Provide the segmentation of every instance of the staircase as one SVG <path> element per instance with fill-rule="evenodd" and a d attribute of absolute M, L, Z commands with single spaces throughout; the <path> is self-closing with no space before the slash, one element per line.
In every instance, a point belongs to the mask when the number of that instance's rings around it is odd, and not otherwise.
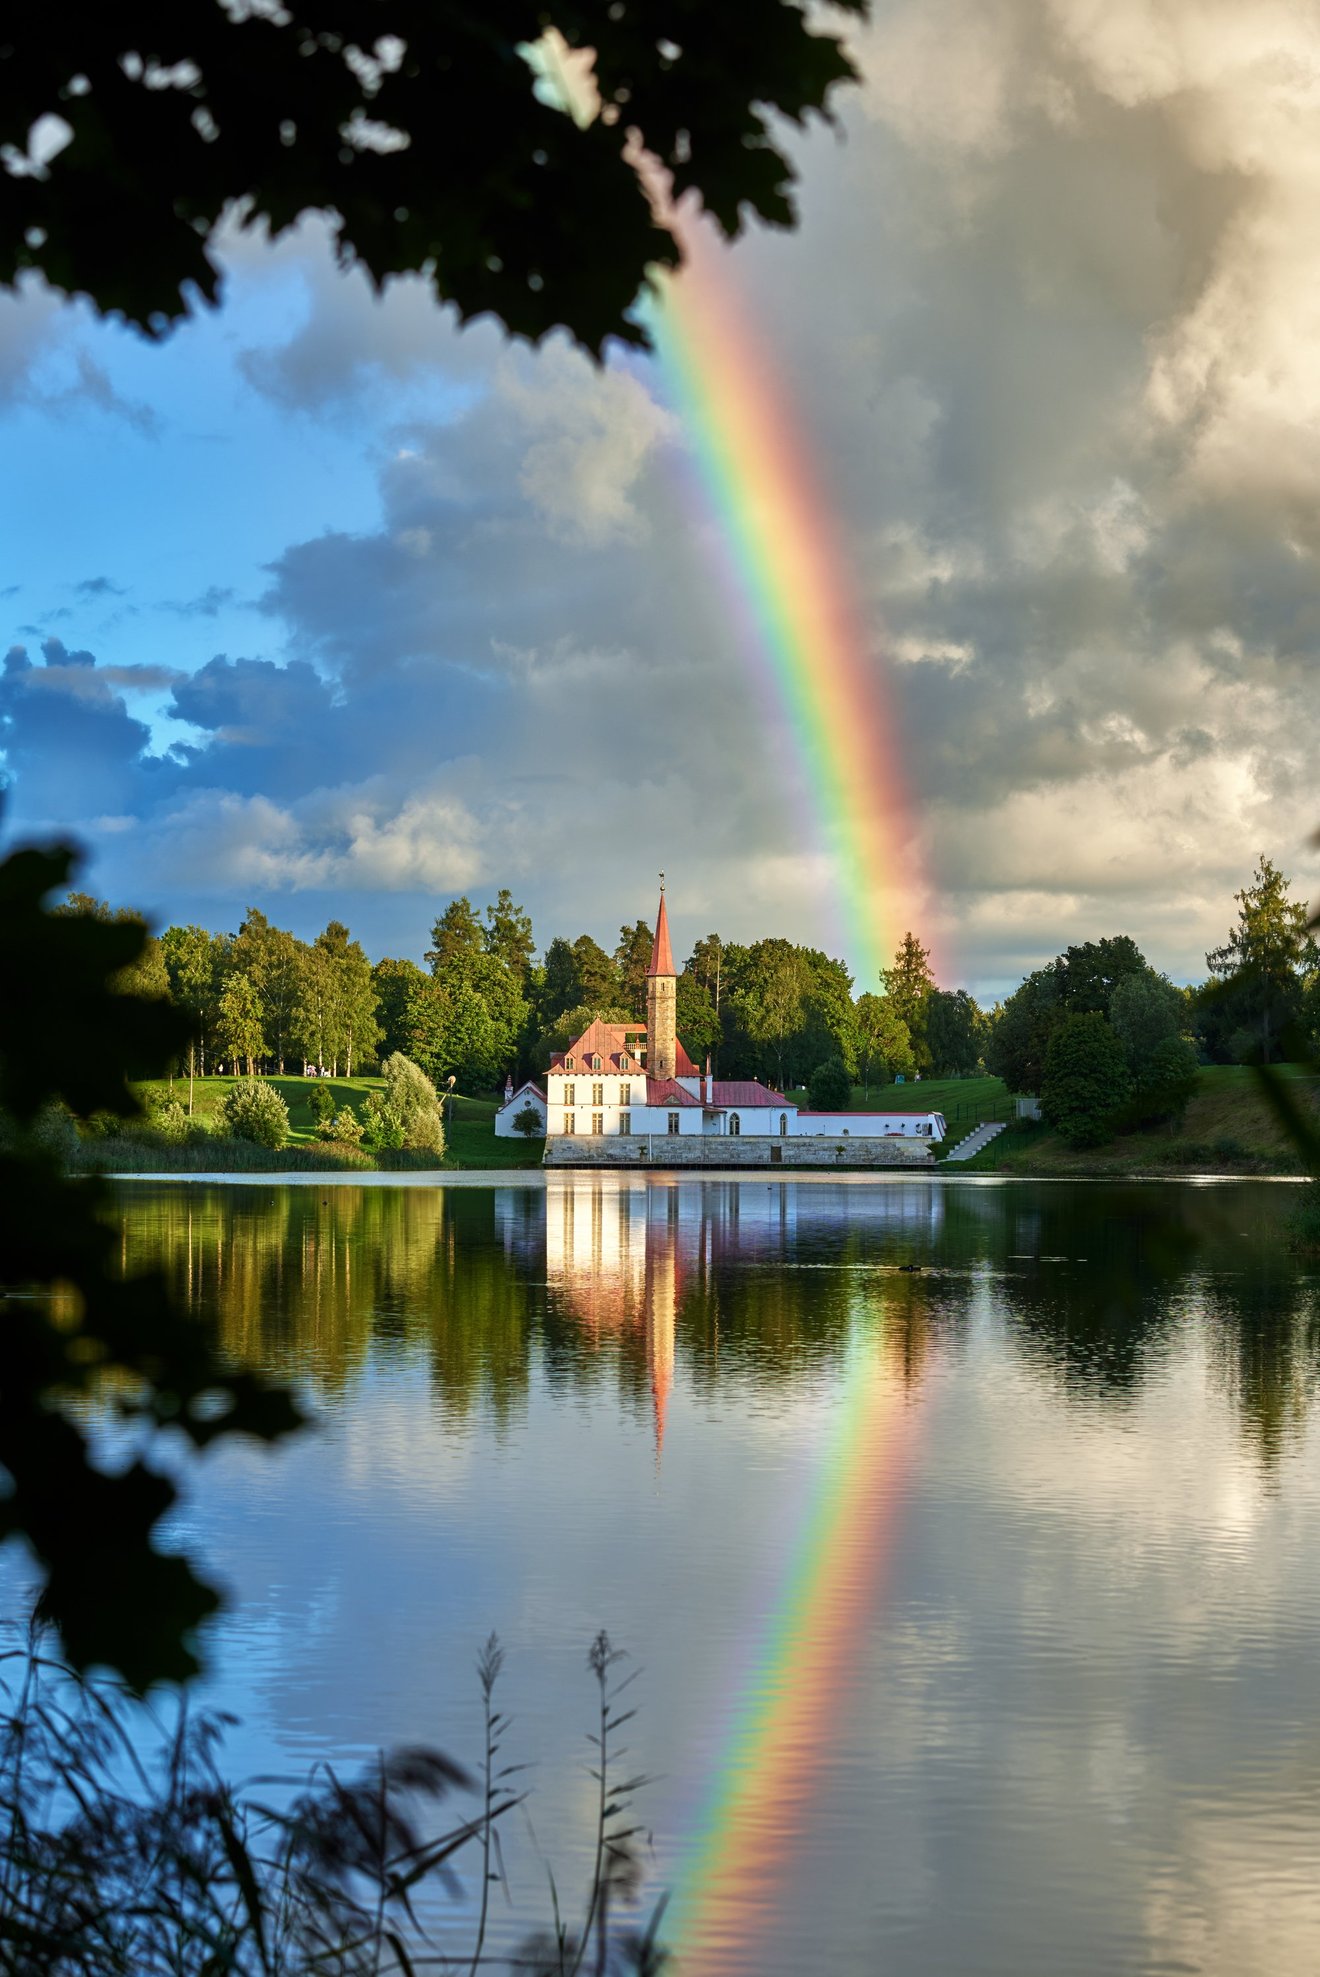
<path fill-rule="evenodd" d="M 997 1135 L 1005 1129 L 1005 1122 L 986 1122 L 977 1126 L 947 1154 L 945 1164 L 972 1159 Z"/>

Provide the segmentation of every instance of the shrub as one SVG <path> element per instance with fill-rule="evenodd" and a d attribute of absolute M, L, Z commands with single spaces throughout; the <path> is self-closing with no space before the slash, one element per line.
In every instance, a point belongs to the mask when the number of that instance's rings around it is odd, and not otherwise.
<path fill-rule="evenodd" d="M 514 1130 L 528 1139 L 542 1135 L 545 1129 L 543 1120 L 535 1105 L 529 1099 L 514 1116 L 511 1122 Z"/>
<path fill-rule="evenodd" d="M 327 1084 L 318 1083 L 313 1088 L 308 1098 L 308 1105 L 315 1127 L 319 1130 L 329 1124 L 333 1117 L 335 1110 L 333 1093 Z"/>
<path fill-rule="evenodd" d="M 1048 1042 L 1041 1093 L 1041 1113 L 1071 1148 L 1098 1146 L 1110 1135 L 1114 1118 L 1131 1093 L 1131 1083 L 1123 1045 L 1100 1013 L 1067 1014 L 1055 1027 Z"/>
<path fill-rule="evenodd" d="M 846 1109 L 851 1097 L 851 1081 L 846 1067 L 840 1058 L 835 1057 L 820 1064 L 812 1073 L 809 1081 L 808 1094 L 811 1109 L 826 1112 Z"/>
<path fill-rule="evenodd" d="M 234 1137 L 272 1149 L 283 1147 L 289 1135 L 289 1116 L 287 1106 L 276 1088 L 263 1080 L 249 1079 L 234 1084 L 226 1094 L 221 1109 L 226 1130 Z"/>
<path fill-rule="evenodd" d="M 354 1145 L 361 1141 L 364 1131 L 363 1124 L 349 1106 L 345 1105 L 330 1119 L 326 1137 L 343 1144 Z"/>
<path fill-rule="evenodd" d="M 183 1144 L 188 1135 L 189 1127 L 188 1115 L 180 1102 L 172 1099 L 164 1099 L 154 1109 L 153 1122 L 156 1131 L 164 1142 L 171 1145 Z"/>
<path fill-rule="evenodd" d="M 374 1150 L 380 1151 L 401 1149 L 404 1144 L 404 1125 L 402 1119 L 390 1104 L 387 1095 L 374 1091 L 369 1094 L 364 1108 L 363 1125 L 365 1144 Z"/>
<path fill-rule="evenodd" d="M 403 1146 L 440 1155 L 444 1149 L 443 1125 L 438 1097 L 431 1081 L 420 1067 L 401 1053 L 395 1052 L 386 1058 L 382 1067 L 386 1086 L 381 1113 L 397 1123 L 402 1138 L 378 1143 Z"/>

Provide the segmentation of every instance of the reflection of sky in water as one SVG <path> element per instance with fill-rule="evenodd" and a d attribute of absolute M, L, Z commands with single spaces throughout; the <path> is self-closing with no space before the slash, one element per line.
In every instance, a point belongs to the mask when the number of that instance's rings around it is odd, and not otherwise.
<path fill-rule="evenodd" d="M 812 1799 L 783 1809 L 793 1828 L 774 1916 L 727 1970 L 1056 1973 L 1187 1968 L 1233 1976 L 1310 1970 L 1320 1947 L 1320 1621 L 1314 1425 L 1316 1285 L 1293 1270 L 1276 1240 L 1285 1190 L 814 1182 L 677 1182 L 555 1176 L 543 1190 L 130 1188 L 121 1192 L 130 1264 L 162 1259 L 240 1359 L 298 1373 L 322 1426 L 281 1452 L 225 1449 L 205 1458 L 180 1525 L 232 1589 L 207 1692 L 240 1714 L 239 1766 L 427 1739 L 472 1758 L 480 1746 L 473 1655 L 491 1626 L 505 1639 L 515 1755 L 536 1761 L 531 1819 L 561 1888 L 574 1886 L 587 1839 L 585 1646 L 602 1623 L 644 1666 L 632 1755 L 656 1779 L 641 1808 L 655 1830 L 657 1886 L 689 1871 L 684 1847 L 783 1576 L 785 1549 L 828 1446 L 850 1340 L 865 1336 L 917 1422 L 886 1590 L 864 1634 L 856 1688 L 826 1736 Z M 545 1917 L 544 1874 L 523 1828 L 509 1831 L 522 1922 Z"/>

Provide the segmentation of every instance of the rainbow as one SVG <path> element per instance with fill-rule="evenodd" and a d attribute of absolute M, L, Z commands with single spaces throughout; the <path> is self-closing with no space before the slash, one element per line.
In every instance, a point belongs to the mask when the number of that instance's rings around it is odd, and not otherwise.
<path fill-rule="evenodd" d="M 661 1931 L 684 1977 L 712 1977 L 731 1968 L 756 1968 L 755 1944 L 773 1922 L 776 1897 L 800 1821 L 792 1816 L 815 1796 L 816 1777 L 830 1760 L 834 1723 L 846 1712 L 864 1640 L 873 1622 L 894 1545 L 915 1433 L 916 1411 L 899 1373 L 882 1362 L 883 1327 L 878 1337 L 854 1333 L 845 1370 L 844 1389 L 762 1647 L 742 1689 L 743 1700 L 729 1742 L 691 1839 L 692 1866 L 678 1886 Z"/>
<path fill-rule="evenodd" d="M 714 252 L 683 228 L 688 259 L 683 273 L 660 282 L 660 303 L 646 314 L 674 406 L 685 424 L 734 583 L 750 621 L 748 656 L 774 724 L 788 734 L 799 761 L 815 845 L 830 863 L 842 934 L 860 987 L 873 990 L 908 926 L 919 926 L 925 891 L 916 866 L 910 807 L 882 672 L 863 632 L 826 498 L 765 350 L 746 322 Z"/>

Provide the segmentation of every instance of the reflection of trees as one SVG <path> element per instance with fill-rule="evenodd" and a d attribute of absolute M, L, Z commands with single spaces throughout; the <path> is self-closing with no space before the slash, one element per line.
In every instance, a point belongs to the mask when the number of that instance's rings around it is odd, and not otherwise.
<path fill-rule="evenodd" d="M 170 1188 L 129 1195 L 120 1216 L 121 1260 L 126 1271 L 161 1267 L 188 1308 L 216 1327 L 224 1350 L 239 1364 L 304 1375 L 325 1391 L 340 1391 L 360 1375 L 369 1357 L 426 1353 L 443 1406 L 461 1416 L 481 1400 L 502 1419 L 521 1403 L 527 1387 L 527 1341 L 538 1293 L 523 1273 L 509 1268 L 495 1229 L 491 1196 L 483 1191 L 348 1187 L 328 1188 Z"/>
<path fill-rule="evenodd" d="M 1320 1301 L 1313 1286 L 1299 1283 L 1284 1261 L 1283 1266 L 1215 1280 L 1205 1287 L 1205 1301 L 1213 1324 L 1212 1347 L 1215 1370 L 1236 1405 L 1244 1435 L 1253 1444 L 1265 1469 L 1272 1472 L 1304 1427 L 1320 1378 Z"/>
<path fill-rule="evenodd" d="M 962 1334 L 973 1298 L 989 1287 L 1014 1335 L 1068 1384 L 1090 1394 L 1126 1395 L 1175 1321 L 1196 1304 L 1210 1315 L 1216 1364 L 1266 1462 L 1274 1461 L 1307 1412 L 1317 1365 L 1317 1312 L 1283 1252 L 1277 1220 L 1288 1204 L 1263 1190 L 1056 1186 L 981 1188 L 911 1182 L 867 1186 L 690 1180 L 674 1185 L 632 1177 L 558 1176 L 542 1189 L 139 1187 L 121 1197 L 120 1250 L 126 1270 L 160 1266 L 237 1362 L 301 1376 L 332 1392 L 358 1380 L 370 1359 L 424 1357 L 442 1406 L 459 1418 L 481 1404 L 503 1419 L 524 1403 L 534 1353 L 549 1384 L 581 1392 L 607 1382 L 661 1435 L 677 1360 L 696 1391 L 789 1389 L 836 1366 L 856 1323 L 878 1328 L 889 1363 L 915 1384 L 934 1345 Z"/>

